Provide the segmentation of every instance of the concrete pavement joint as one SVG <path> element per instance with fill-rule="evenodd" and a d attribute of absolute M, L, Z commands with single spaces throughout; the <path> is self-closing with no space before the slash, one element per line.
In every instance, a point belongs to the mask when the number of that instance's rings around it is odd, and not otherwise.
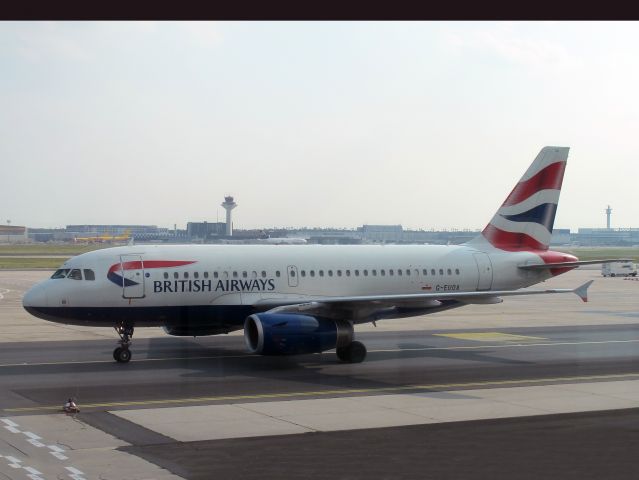
<path fill-rule="evenodd" d="M 408 385 L 392 387 L 346 389 L 325 390 L 302 392 L 275 393 L 186 398 L 138 401 L 126 401 L 84 404 L 82 408 L 104 408 L 161 405 L 227 401 L 276 399 L 285 398 L 320 396 L 337 396 L 355 394 L 385 393 L 409 391 L 463 389 L 477 387 L 501 386 L 569 382 L 579 382 L 597 380 L 630 379 L 639 377 L 639 372 L 633 373 L 600 375 L 538 378 L 538 379 L 500 380 L 478 382 L 418 385 Z M 4 412 L 19 412 L 59 410 L 59 406 L 41 406 L 33 407 L 4 408 Z"/>

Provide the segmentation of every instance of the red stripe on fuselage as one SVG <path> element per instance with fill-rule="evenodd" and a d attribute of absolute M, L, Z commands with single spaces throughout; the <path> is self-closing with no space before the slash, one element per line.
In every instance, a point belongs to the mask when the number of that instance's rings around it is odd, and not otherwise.
<path fill-rule="evenodd" d="M 482 233 L 487 240 L 495 247 L 507 251 L 526 251 L 539 256 L 545 264 L 552 263 L 571 262 L 578 261 L 578 258 L 570 254 L 548 250 L 547 247 L 525 234 L 502 231 L 492 225 L 488 225 Z M 554 277 L 577 267 L 558 267 L 550 269 L 550 272 Z"/>
<path fill-rule="evenodd" d="M 542 252 L 532 252 L 541 257 L 544 263 L 552 263 L 571 262 L 575 262 L 579 260 L 576 256 L 569 254 L 561 252 L 551 251 L 546 251 Z M 557 268 L 550 269 L 551 275 L 556 276 L 574 269 L 575 267 L 559 267 Z"/>
<path fill-rule="evenodd" d="M 565 161 L 550 164 L 529 179 L 523 182 L 517 184 L 504 202 L 502 206 L 508 206 L 520 203 L 539 191 L 547 189 L 560 189 L 562 184 L 566 163 Z"/>
<path fill-rule="evenodd" d="M 142 261 L 134 261 L 124 262 L 123 264 L 117 263 L 110 267 L 109 272 L 119 271 L 121 268 L 125 270 L 160 268 L 178 267 L 196 263 L 195 261 L 175 261 L 153 260 L 146 260 Z"/>

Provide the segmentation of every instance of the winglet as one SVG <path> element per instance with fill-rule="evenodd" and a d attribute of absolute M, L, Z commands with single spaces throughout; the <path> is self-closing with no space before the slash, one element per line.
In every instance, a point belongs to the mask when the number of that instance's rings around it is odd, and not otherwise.
<path fill-rule="evenodd" d="M 583 302 L 587 302 L 588 300 L 587 291 L 590 286 L 593 282 L 593 280 L 591 280 L 573 290 L 573 292 L 581 298 Z"/>

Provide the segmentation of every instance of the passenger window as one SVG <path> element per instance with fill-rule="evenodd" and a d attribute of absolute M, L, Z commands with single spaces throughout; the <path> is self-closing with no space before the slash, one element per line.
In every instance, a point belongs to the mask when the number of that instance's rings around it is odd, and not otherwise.
<path fill-rule="evenodd" d="M 266 275 L 266 271 L 262 271 L 261 274 L 262 278 L 266 278 L 267 274 Z"/>
<path fill-rule="evenodd" d="M 305 270 L 301 270 L 301 276 L 304 277 L 306 276 L 306 274 Z"/>
<path fill-rule="evenodd" d="M 397 270 L 397 275 L 400 276 L 402 275 L 402 270 L 400 269 Z"/>
<path fill-rule="evenodd" d="M 383 269 L 380 270 L 381 276 L 385 276 L 385 270 Z"/>
<path fill-rule="evenodd" d="M 217 279 L 219 275 L 217 271 L 216 270 L 213 274 L 213 276 L 216 280 Z"/>
<path fill-rule="evenodd" d="M 252 271 L 251 276 L 251 278 L 255 278 L 253 279 L 257 278 L 257 273 L 256 271 Z"/>
<path fill-rule="evenodd" d="M 340 277 L 342 276 L 342 272 L 341 270 L 337 270 L 337 276 Z"/>
<path fill-rule="evenodd" d="M 163 277 L 164 275 L 164 279 L 168 279 L 169 277 L 169 276 L 168 272 L 164 272 Z"/>
<path fill-rule="evenodd" d="M 319 276 L 322 277 L 324 276 L 324 272 L 323 270 L 319 270 Z"/>
<path fill-rule="evenodd" d="M 208 279 L 209 278 L 209 274 L 208 272 L 204 272 L 203 275 L 205 279 Z"/>
<path fill-rule="evenodd" d="M 84 269 L 84 276 L 85 280 L 89 280 L 91 281 L 95 280 L 95 275 L 93 270 L 89 269 Z"/>
<path fill-rule="evenodd" d="M 439 274 L 442 275 L 443 275 L 444 271 L 443 273 L 443 269 L 439 269 Z"/>
<path fill-rule="evenodd" d="M 74 280 L 82 280 L 82 273 L 80 269 L 72 269 L 67 277 Z"/>
<path fill-rule="evenodd" d="M 174 272 L 174 278 L 177 279 L 179 278 L 179 274 L 178 272 Z"/>
<path fill-rule="evenodd" d="M 313 277 L 315 276 L 315 274 L 314 270 L 311 270 L 310 272 L 310 276 Z"/>
<path fill-rule="evenodd" d="M 280 271 L 276 271 L 276 277 L 280 277 L 281 276 Z"/>
<path fill-rule="evenodd" d="M 183 274 L 185 279 L 188 279 L 189 278 L 189 274 L 188 272 L 184 272 L 184 274 Z"/>
<path fill-rule="evenodd" d="M 406 269 L 406 275 L 409 276 L 410 276 L 411 272 L 410 273 L 410 269 Z"/>
<path fill-rule="evenodd" d="M 363 274 L 364 276 L 368 276 L 368 271 L 366 268 L 364 271 L 363 269 Z"/>
<path fill-rule="evenodd" d="M 233 278 L 237 278 L 238 277 L 238 273 L 237 271 L 233 271 L 232 274 Z"/>
<path fill-rule="evenodd" d="M 372 272 L 372 274 L 373 276 L 377 276 L 377 270 L 373 269 Z"/>
<path fill-rule="evenodd" d="M 245 278 L 247 278 L 248 275 L 246 271 L 243 271 L 242 273 L 242 277 Z"/>
<path fill-rule="evenodd" d="M 428 275 L 428 271 L 427 269 L 423 269 L 422 272 L 423 276 L 427 276 Z"/>
<path fill-rule="evenodd" d="M 69 269 L 58 269 L 51 277 L 51 279 L 57 279 L 66 278 L 67 274 L 69 273 Z"/>
<path fill-rule="evenodd" d="M 452 273 L 451 269 L 447 269 L 447 274 L 449 275 L 453 274 Z"/>
<path fill-rule="evenodd" d="M 359 276 L 359 271 L 357 268 L 355 271 L 354 269 L 354 274 L 355 276 Z"/>
<path fill-rule="evenodd" d="M 394 271 L 393 269 L 389 269 L 389 276 L 393 276 L 394 275 Z"/>
<path fill-rule="evenodd" d="M 436 274 L 436 270 L 435 269 L 431 269 L 431 275 L 435 276 L 434 275 Z"/>
<path fill-rule="evenodd" d="M 351 274 L 350 270 L 346 270 L 346 276 L 350 276 Z"/>
<path fill-rule="evenodd" d="M 198 279 L 199 278 L 199 274 L 198 272 L 194 272 L 193 276 L 194 276 L 195 279 Z"/>
<path fill-rule="evenodd" d="M 328 270 L 328 276 L 332 277 L 333 276 L 333 272 L 332 270 Z"/>
<path fill-rule="evenodd" d="M 295 272 L 296 271 L 292 269 L 289 272 L 289 274 L 291 277 L 295 277 L 296 276 Z"/>
<path fill-rule="evenodd" d="M 457 275 L 461 274 L 460 273 L 460 270 L 459 269 L 455 269 L 456 276 Z"/>
<path fill-rule="evenodd" d="M 224 279 L 228 279 L 229 277 L 229 273 L 226 271 L 222 272 L 222 274 Z"/>

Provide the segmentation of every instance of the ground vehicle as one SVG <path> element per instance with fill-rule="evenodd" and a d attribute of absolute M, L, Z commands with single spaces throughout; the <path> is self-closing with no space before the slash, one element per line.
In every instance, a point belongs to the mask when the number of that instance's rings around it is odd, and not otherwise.
<path fill-rule="evenodd" d="M 637 276 L 637 267 L 635 263 L 625 261 L 627 262 L 616 262 L 606 263 L 602 264 L 602 276 L 606 277 L 608 276 L 612 277 L 619 276 Z"/>

